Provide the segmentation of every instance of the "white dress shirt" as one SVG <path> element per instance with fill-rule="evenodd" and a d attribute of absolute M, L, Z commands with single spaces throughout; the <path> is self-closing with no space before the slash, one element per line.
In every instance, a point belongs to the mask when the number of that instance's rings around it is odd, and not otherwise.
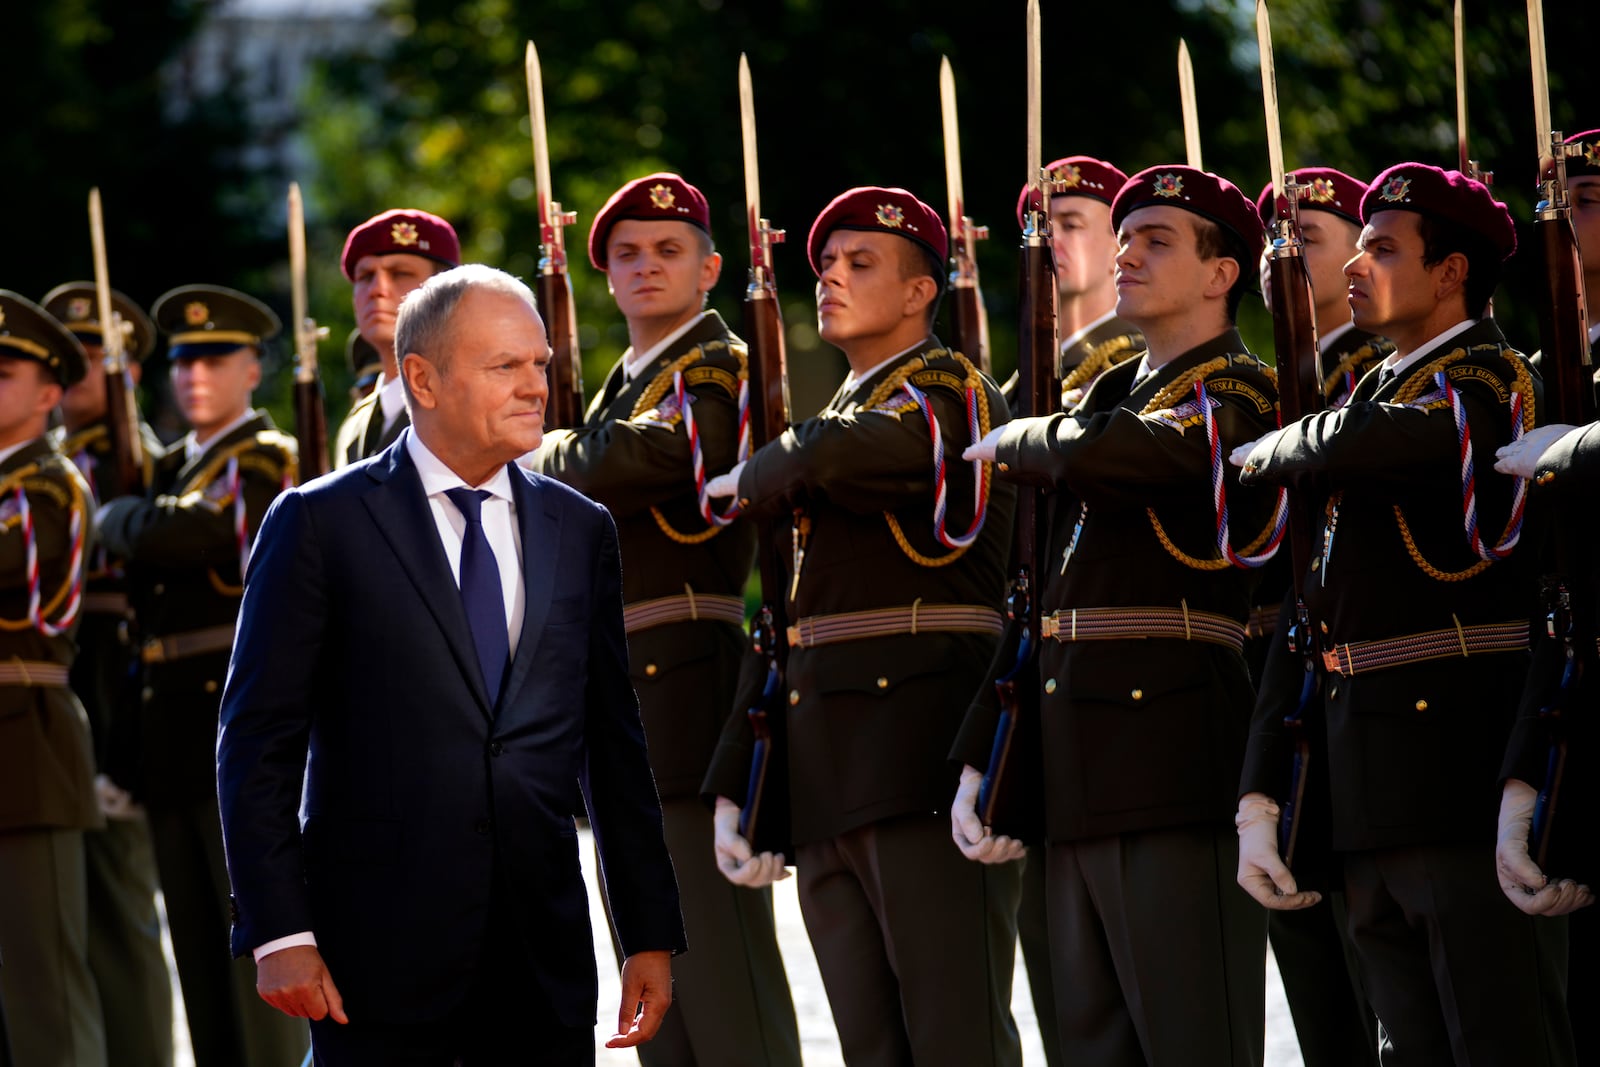
<path fill-rule="evenodd" d="M 194 431 L 189 432 L 183 439 L 185 465 L 191 464 L 202 455 L 213 444 L 223 439 L 255 416 L 257 412 L 248 406 L 245 411 L 218 431 L 209 436 L 204 443 L 199 442 Z"/>
<path fill-rule="evenodd" d="M 643 352 L 635 353 L 631 346 L 622 356 L 624 383 L 633 381 L 668 347 L 701 322 L 707 313 L 703 312 L 692 317 Z"/>
<path fill-rule="evenodd" d="M 1459 322 L 1430 339 L 1402 358 L 1396 353 L 1391 353 L 1380 366 L 1381 369 L 1390 371 L 1397 376 L 1419 360 L 1441 348 L 1446 342 L 1475 325 L 1477 320 L 1467 319 Z"/>
<path fill-rule="evenodd" d="M 460 557 L 467 520 L 444 493 L 458 487 L 488 490 L 492 495 L 482 502 L 481 516 L 485 534 L 498 565 L 505 600 L 510 653 L 515 654 L 525 611 L 525 594 L 522 572 L 522 549 L 509 470 L 501 466 L 489 480 L 479 486 L 469 486 L 431 452 L 414 431 L 407 435 L 407 450 L 417 468 L 439 536 L 455 581 L 459 587 Z M 252 950 L 256 962 L 274 952 L 296 946 L 316 946 L 315 934 L 307 930 L 270 941 Z"/>

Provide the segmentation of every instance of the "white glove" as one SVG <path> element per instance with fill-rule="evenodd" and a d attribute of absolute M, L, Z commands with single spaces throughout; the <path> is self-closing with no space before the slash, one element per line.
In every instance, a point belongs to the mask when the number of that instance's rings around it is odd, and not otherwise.
<path fill-rule="evenodd" d="M 995 836 L 990 828 L 983 826 L 976 812 L 976 804 L 983 773 L 969 765 L 963 767 L 958 789 L 951 807 L 952 839 L 964 856 L 970 860 L 987 864 L 999 864 L 1019 859 L 1026 854 L 1026 848 L 1021 842 L 1006 836 Z"/>
<path fill-rule="evenodd" d="M 739 479 L 746 464 L 741 462 L 723 474 L 715 477 L 708 481 L 706 487 L 708 496 L 713 498 L 724 497 L 732 497 L 737 495 Z"/>
<path fill-rule="evenodd" d="M 1237 467 L 1254 469 L 1249 461 L 1252 454 L 1261 449 L 1261 454 L 1256 457 L 1257 465 L 1263 464 L 1270 455 L 1282 431 L 1276 428 L 1254 441 L 1239 445 L 1229 454 L 1229 462 Z"/>
<path fill-rule="evenodd" d="M 996 462 L 998 442 L 1006 427 L 1002 425 L 992 429 L 978 442 L 966 448 L 962 454 L 962 459 L 969 462 L 973 461 Z"/>
<path fill-rule="evenodd" d="M 1292 874 L 1281 860 L 1277 842 L 1279 806 L 1264 793 L 1252 792 L 1241 797 L 1235 821 L 1239 839 L 1238 884 L 1260 904 L 1272 910 L 1297 910 L 1313 906 L 1321 900 L 1321 894 L 1313 891 L 1300 892 Z"/>
<path fill-rule="evenodd" d="M 1538 794 L 1534 786 L 1513 777 L 1505 782 L 1499 814 L 1496 859 L 1497 873 L 1502 890 L 1518 909 L 1529 915 L 1560 916 L 1591 904 L 1594 898 L 1590 888 L 1567 879 L 1551 883 L 1529 855 L 1529 841 L 1533 814 Z"/>
<path fill-rule="evenodd" d="M 1495 469 L 1501 473 L 1528 478 L 1534 478 L 1543 455 L 1554 444 L 1569 433 L 1587 428 L 1561 424 L 1551 424 L 1530 430 L 1519 440 L 1514 441 L 1496 450 Z"/>
<path fill-rule="evenodd" d="M 135 803 L 131 793 L 117 785 L 104 774 L 97 774 L 94 779 L 94 789 L 100 811 L 108 818 L 123 819 L 135 819 L 144 813 L 142 807 Z"/>
<path fill-rule="evenodd" d="M 764 852 L 756 855 L 738 829 L 741 807 L 726 797 L 717 797 L 714 815 L 714 850 L 717 867 L 730 883 L 747 888 L 760 888 L 791 876 L 785 867 L 785 857 L 780 853 Z"/>

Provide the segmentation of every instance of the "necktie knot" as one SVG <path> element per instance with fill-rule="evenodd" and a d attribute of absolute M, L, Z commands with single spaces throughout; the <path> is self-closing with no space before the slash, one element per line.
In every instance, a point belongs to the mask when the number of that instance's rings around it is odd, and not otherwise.
<path fill-rule="evenodd" d="M 481 525 L 482 519 L 481 511 L 483 502 L 492 495 L 489 491 L 460 487 L 446 490 L 446 495 L 461 513 L 468 523 Z"/>

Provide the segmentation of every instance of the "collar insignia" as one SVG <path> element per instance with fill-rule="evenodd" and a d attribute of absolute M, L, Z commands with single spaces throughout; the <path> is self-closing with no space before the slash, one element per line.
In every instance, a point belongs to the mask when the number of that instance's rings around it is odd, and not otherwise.
<path fill-rule="evenodd" d="M 1173 173 L 1158 175 L 1153 179 L 1153 191 L 1156 196 L 1167 198 L 1179 196 L 1181 194 L 1183 185 L 1181 176 Z"/>
<path fill-rule="evenodd" d="M 896 229 L 901 228 L 904 222 L 904 211 L 900 206 L 889 204 L 876 206 L 876 221 L 883 227 Z"/>
<path fill-rule="evenodd" d="M 1386 202 L 1398 202 L 1405 199 L 1411 185 L 1411 179 L 1397 174 L 1386 182 L 1380 193 L 1380 198 Z"/>
<path fill-rule="evenodd" d="M 659 210 L 670 210 L 675 204 L 675 195 L 672 189 L 664 184 L 659 183 L 649 188 L 649 194 L 652 205 Z"/>
<path fill-rule="evenodd" d="M 401 221 L 393 224 L 391 228 L 391 239 L 395 245 L 405 247 L 417 245 L 419 241 L 419 236 L 417 228 L 412 222 Z"/>

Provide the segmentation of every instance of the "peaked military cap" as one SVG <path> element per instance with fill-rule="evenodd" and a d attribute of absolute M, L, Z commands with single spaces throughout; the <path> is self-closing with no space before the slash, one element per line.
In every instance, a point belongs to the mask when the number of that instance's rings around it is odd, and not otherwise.
<path fill-rule="evenodd" d="M 354 384 L 363 388 L 375 381 L 382 371 L 381 357 L 378 352 L 360 333 L 359 329 L 353 329 L 347 340 L 346 353 Z"/>
<path fill-rule="evenodd" d="M 1076 155 L 1061 158 L 1050 163 L 1044 168 L 1051 181 L 1055 183 L 1050 193 L 1052 198 L 1059 196 L 1080 196 L 1098 200 L 1109 206 L 1128 178 L 1124 172 L 1109 162 L 1085 155 Z M 1030 187 L 1024 184 L 1019 194 L 1016 211 L 1019 226 L 1023 225 Z"/>
<path fill-rule="evenodd" d="M 1495 200 L 1487 187 L 1459 172 L 1414 162 L 1396 164 L 1383 172 L 1368 187 L 1361 204 L 1363 222 L 1370 222 L 1374 215 L 1385 210 L 1405 210 L 1432 215 L 1454 223 L 1480 235 L 1492 245 L 1503 260 L 1509 258 L 1516 249 L 1515 227 L 1505 204 Z"/>
<path fill-rule="evenodd" d="M 0 356 L 37 362 L 43 365 L 63 387 L 69 387 L 82 379 L 87 371 L 87 356 L 79 340 L 57 319 L 38 305 L 17 293 L 0 289 Z"/>
<path fill-rule="evenodd" d="M 808 257 L 815 274 L 822 275 L 821 254 L 831 233 L 839 229 L 893 234 L 917 243 L 933 254 L 939 263 L 944 263 L 948 254 L 948 235 L 942 219 L 935 210 L 902 187 L 856 187 L 839 195 L 824 208 L 811 227 L 808 239 Z M 937 279 L 943 285 L 944 279 L 942 270 Z"/>
<path fill-rule="evenodd" d="M 1582 144 L 1582 153 L 1575 157 L 1569 157 L 1566 162 L 1567 176 L 1600 176 L 1600 128 L 1572 135 L 1566 139 L 1565 144 Z"/>
<path fill-rule="evenodd" d="M 1292 178 L 1300 184 L 1298 196 L 1299 211 L 1320 210 L 1343 218 L 1359 227 L 1363 225 L 1359 207 L 1367 189 L 1364 183 L 1339 170 L 1325 167 L 1306 167 L 1287 173 L 1286 179 Z M 1255 201 L 1262 223 L 1270 225 L 1276 220 L 1276 210 L 1272 193 L 1273 187 L 1269 181 Z"/>
<path fill-rule="evenodd" d="M 1123 219 L 1137 209 L 1152 206 L 1171 206 L 1194 213 L 1230 231 L 1243 241 L 1249 255 L 1248 262 L 1241 263 L 1242 274 L 1253 273 L 1264 247 L 1264 231 L 1254 204 L 1231 182 L 1216 174 L 1181 165 L 1164 165 L 1146 169 L 1132 176 L 1117 194 L 1112 208 L 1112 226 L 1119 229 Z"/>
<path fill-rule="evenodd" d="M 595 216 L 588 239 L 588 251 L 591 264 L 598 270 L 607 270 L 607 243 L 610 232 L 617 222 L 627 219 L 647 221 L 680 221 L 689 223 L 710 234 L 709 206 L 701 191 L 675 173 L 659 172 L 630 181 L 615 192 Z"/>
<path fill-rule="evenodd" d="M 53 288 L 41 302 L 41 306 L 60 321 L 85 345 L 103 345 L 103 328 L 99 320 L 99 308 L 96 288 L 93 282 L 79 281 L 66 283 Z M 124 348 L 126 356 L 135 361 L 141 361 L 153 351 L 156 339 L 156 327 L 142 309 L 123 293 L 113 289 L 110 294 L 113 311 L 120 319 L 124 333 Z"/>
<path fill-rule="evenodd" d="M 421 256 L 452 267 L 459 266 L 461 261 L 460 244 L 456 231 L 448 221 L 436 215 L 416 209 L 392 209 L 374 216 L 349 232 L 341 256 L 341 268 L 346 278 L 354 282 L 356 265 L 363 256 L 405 253 Z"/>
<path fill-rule="evenodd" d="M 224 287 L 207 285 L 188 285 L 173 289 L 160 297 L 152 309 L 154 319 L 168 340 L 170 359 L 179 360 L 222 354 L 243 347 L 261 348 L 262 344 L 276 335 L 281 327 L 278 317 L 269 307 L 244 293 Z"/>

